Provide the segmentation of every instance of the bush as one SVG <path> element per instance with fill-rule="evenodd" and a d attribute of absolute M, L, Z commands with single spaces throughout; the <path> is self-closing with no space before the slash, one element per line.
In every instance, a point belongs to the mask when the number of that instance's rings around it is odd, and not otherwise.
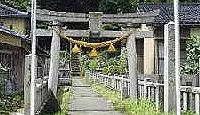
<path fill-rule="evenodd" d="M 85 70 L 88 70 L 89 68 L 88 64 L 89 66 L 89 57 L 86 55 L 80 55 L 79 58 L 80 68 L 82 77 L 85 73 Z"/>
<path fill-rule="evenodd" d="M 0 111 L 4 111 L 13 112 L 17 111 L 18 109 L 23 107 L 24 102 L 23 101 L 24 98 L 23 91 L 19 91 L 21 92 L 18 92 L 14 94 L 5 96 L 6 95 L 1 95 L 0 98 Z"/>
<path fill-rule="evenodd" d="M 122 74 L 126 74 L 128 71 L 128 62 L 127 57 L 126 50 L 123 50 L 120 56 L 117 56 L 113 58 L 108 59 L 107 63 L 104 65 L 103 70 L 103 74 L 110 74 L 108 73 L 113 74 L 119 74 L 117 75 Z"/>
<path fill-rule="evenodd" d="M 112 13 L 127 12 L 125 13 L 130 12 L 135 12 L 136 8 L 137 8 L 137 4 L 138 0 L 103 0 L 100 2 L 99 9 L 99 10 L 105 13 Z"/>
<path fill-rule="evenodd" d="M 199 69 L 199 65 L 200 51 L 200 37 L 198 36 L 193 36 L 189 38 L 188 39 L 186 42 L 186 50 L 187 54 L 186 63 L 185 62 L 181 68 L 181 72 L 185 74 L 197 74 L 197 73 Z"/>
<path fill-rule="evenodd" d="M 96 59 L 91 59 L 89 65 L 90 72 L 91 71 L 95 71 L 98 65 L 98 60 Z"/>
<path fill-rule="evenodd" d="M 83 76 L 85 72 L 85 70 L 89 70 L 94 72 L 95 71 L 98 69 L 98 70 L 102 70 L 103 74 L 109 74 L 109 73 L 113 75 L 114 74 L 118 74 L 118 75 L 122 74 L 126 74 L 128 70 L 128 62 L 127 57 L 126 50 L 123 50 L 121 54 L 121 55 L 113 57 L 111 57 L 112 56 L 115 54 L 107 54 L 109 53 L 105 50 L 101 52 L 98 58 L 92 59 L 88 59 L 90 58 L 86 55 L 82 55 L 79 57 L 81 72 Z M 109 57 L 110 55 L 110 58 Z"/>

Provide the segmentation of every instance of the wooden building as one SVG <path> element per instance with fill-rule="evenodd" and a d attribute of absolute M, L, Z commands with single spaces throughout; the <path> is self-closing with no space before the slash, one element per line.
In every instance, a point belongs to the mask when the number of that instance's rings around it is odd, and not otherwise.
<path fill-rule="evenodd" d="M 26 37 L 28 34 L 28 14 L 6 6 L 1 4 L 0 5 L 0 64 L 8 69 L 7 73 L 8 72 L 7 76 L 4 76 L 5 87 L 5 91 L 8 93 L 24 88 L 23 87 L 24 68 L 25 60 L 25 56 L 28 52 L 28 43 L 31 41 Z"/>
<path fill-rule="evenodd" d="M 160 13 L 156 17 L 153 24 L 141 26 L 142 29 L 153 30 L 154 32 L 154 37 L 150 39 L 146 39 L 142 42 L 144 51 L 143 52 L 141 57 L 145 57 L 143 59 L 144 64 L 143 65 L 143 70 L 144 74 L 158 74 L 163 75 L 164 71 L 164 25 L 174 20 L 173 11 L 173 4 L 168 4 L 164 3 L 158 4 L 153 4 L 143 3 L 138 6 L 138 12 L 147 12 L 152 11 L 158 9 L 160 10 Z M 199 36 L 200 30 L 200 4 L 180 4 L 180 10 L 179 14 L 180 18 L 180 30 L 181 44 L 180 48 L 181 52 L 180 57 L 181 55 L 181 64 L 183 64 L 185 59 L 186 59 L 186 39 L 193 35 L 195 35 Z"/>

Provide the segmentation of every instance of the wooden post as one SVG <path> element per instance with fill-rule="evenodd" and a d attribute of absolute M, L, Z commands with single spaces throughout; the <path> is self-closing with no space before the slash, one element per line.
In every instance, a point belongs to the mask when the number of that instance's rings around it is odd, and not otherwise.
<path fill-rule="evenodd" d="M 136 42 L 135 37 L 132 33 L 127 40 L 127 46 L 128 62 L 128 67 L 130 79 L 130 97 L 133 99 L 137 99 L 137 91 L 138 87 L 137 89 L 138 85 L 137 87 L 138 82 L 137 73 L 137 59 L 136 46 Z"/>
<path fill-rule="evenodd" d="M 186 111 L 187 109 L 187 93 L 185 92 L 183 92 L 183 110 Z"/>
<path fill-rule="evenodd" d="M 155 93 L 155 97 L 156 109 L 159 110 L 159 104 L 160 106 L 159 97 L 159 85 L 156 85 Z"/>
<path fill-rule="evenodd" d="M 148 93 L 147 95 L 148 90 L 147 92 L 148 89 L 147 84 L 147 79 L 145 77 L 144 82 L 144 97 L 145 99 L 148 98 Z"/>
<path fill-rule="evenodd" d="M 198 81 L 198 85 L 196 85 L 200 87 L 200 57 L 199 59 L 199 72 Z"/>
<path fill-rule="evenodd" d="M 124 86 L 124 79 L 122 75 L 121 78 L 122 76 L 121 80 L 121 84 L 120 89 L 121 87 L 120 92 L 121 96 L 120 94 L 121 97 L 121 100 L 123 100 L 123 96 L 124 90 L 123 92 Z"/>
<path fill-rule="evenodd" d="M 154 67 L 155 53 L 154 55 L 155 51 L 154 51 L 155 49 L 155 42 L 154 38 L 147 38 L 145 39 L 144 37 L 144 74 L 154 74 Z M 144 31 L 149 31 L 149 29 L 146 24 L 141 24 L 141 30 Z"/>
<path fill-rule="evenodd" d="M 57 32 L 55 31 L 59 31 L 58 24 L 60 24 L 56 21 L 53 22 L 54 28 L 56 30 L 53 30 L 53 35 L 51 45 L 51 56 L 49 76 L 48 83 L 48 89 L 53 92 L 53 93 L 56 97 L 57 90 L 58 80 L 58 73 L 59 63 L 59 59 L 60 43 L 60 38 Z"/>
<path fill-rule="evenodd" d="M 167 112 L 175 112 L 176 110 L 176 95 L 175 72 L 175 39 L 174 26 L 174 22 L 170 22 L 164 26 L 164 57 L 165 55 L 164 60 L 164 111 Z"/>
<path fill-rule="evenodd" d="M 199 106 L 200 108 L 199 101 L 199 93 L 195 93 L 195 111 L 196 115 L 199 115 L 200 112 L 199 109 L 200 111 Z"/>

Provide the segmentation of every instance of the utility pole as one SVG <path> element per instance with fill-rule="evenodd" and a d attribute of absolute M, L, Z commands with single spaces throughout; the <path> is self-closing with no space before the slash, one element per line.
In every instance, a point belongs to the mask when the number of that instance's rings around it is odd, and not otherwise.
<path fill-rule="evenodd" d="M 32 47 L 31 62 L 31 86 L 30 90 L 31 88 L 30 95 L 30 115 L 34 115 L 35 113 L 35 81 L 37 74 L 37 68 L 36 64 L 37 66 L 36 57 L 36 0 L 32 0 L 31 9 L 31 31 Z"/>
<path fill-rule="evenodd" d="M 175 69 L 176 85 L 176 115 L 180 115 L 181 114 L 180 101 L 180 36 L 179 32 L 180 34 L 179 29 L 179 0 L 174 0 L 174 14 L 175 30 Z"/>

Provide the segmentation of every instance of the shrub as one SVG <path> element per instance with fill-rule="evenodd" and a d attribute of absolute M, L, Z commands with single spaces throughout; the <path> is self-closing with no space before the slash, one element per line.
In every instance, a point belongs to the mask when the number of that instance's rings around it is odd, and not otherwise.
<path fill-rule="evenodd" d="M 188 39 L 186 42 L 186 50 L 187 54 L 186 63 L 185 62 L 181 68 L 181 72 L 185 74 L 195 74 L 197 73 L 199 68 L 199 64 L 197 63 L 199 63 L 200 53 L 200 37 L 198 36 L 193 36 L 189 38 Z"/>
<path fill-rule="evenodd" d="M 98 60 L 96 59 L 91 59 L 89 63 L 89 68 L 91 71 L 95 71 L 97 67 L 98 63 Z"/>
<path fill-rule="evenodd" d="M 89 57 L 86 55 L 80 55 L 79 57 L 79 61 L 80 65 L 81 75 L 84 75 L 85 74 L 85 70 L 88 70 L 89 68 L 88 64 L 89 66 Z"/>
<path fill-rule="evenodd" d="M 4 111 L 13 112 L 17 111 L 18 109 L 23 107 L 24 102 L 23 101 L 24 98 L 23 91 L 19 91 L 21 92 L 18 92 L 14 94 L 5 96 L 6 95 L 1 95 L 0 98 L 0 111 Z"/>

